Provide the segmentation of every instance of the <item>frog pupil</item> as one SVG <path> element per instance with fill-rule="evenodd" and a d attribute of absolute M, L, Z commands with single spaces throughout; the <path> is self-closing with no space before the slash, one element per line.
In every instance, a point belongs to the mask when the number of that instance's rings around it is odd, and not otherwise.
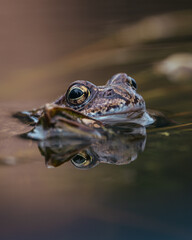
<path fill-rule="evenodd" d="M 84 157 L 80 155 L 76 155 L 73 159 L 73 161 L 77 164 L 83 164 L 85 162 L 85 158 Z"/>
<path fill-rule="evenodd" d="M 72 99 L 76 99 L 82 96 L 83 95 L 83 91 L 82 90 L 78 88 L 74 88 L 74 90 L 73 88 L 69 94 L 69 98 Z"/>

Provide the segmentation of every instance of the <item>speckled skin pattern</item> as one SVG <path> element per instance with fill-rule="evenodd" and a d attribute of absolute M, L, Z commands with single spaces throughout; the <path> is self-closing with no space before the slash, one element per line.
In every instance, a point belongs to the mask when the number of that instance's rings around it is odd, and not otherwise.
<path fill-rule="evenodd" d="M 146 110 L 144 99 L 137 93 L 135 88 L 131 84 L 131 78 L 125 73 L 120 73 L 115 75 L 103 86 L 97 86 L 87 81 L 81 80 L 76 81 L 72 83 L 69 87 L 69 89 L 76 84 L 81 84 L 85 86 L 89 89 L 90 93 L 89 97 L 82 104 L 78 105 L 73 105 L 68 102 L 66 97 L 69 90 L 67 91 L 65 95 L 60 97 L 55 103 L 64 107 L 69 107 L 74 109 L 86 115 L 94 118 L 95 117 L 120 114 L 128 112 L 134 112 L 138 111 L 145 112 L 145 108 Z"/>

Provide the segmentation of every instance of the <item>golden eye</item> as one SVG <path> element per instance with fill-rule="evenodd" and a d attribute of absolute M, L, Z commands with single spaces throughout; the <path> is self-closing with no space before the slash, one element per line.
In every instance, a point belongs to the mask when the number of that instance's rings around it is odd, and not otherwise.
<path fill-rule="evenodd" d="M 92 162 L 92 157 L 89 155 L 84 151 L 77 154 L 77 155 L 73 157 L 72 162 L 76 167 L 85 167 L 89 166 Z"/>
<path fill-rule="evenodd" d="M 67 97 L 67 101 L 69 104 L 78 105 L 82 104 L 90 95 L 90 91 L 89 90 L 86 86 L 77 84 L 75 85 L 74 85 L 68 90 Z"/>

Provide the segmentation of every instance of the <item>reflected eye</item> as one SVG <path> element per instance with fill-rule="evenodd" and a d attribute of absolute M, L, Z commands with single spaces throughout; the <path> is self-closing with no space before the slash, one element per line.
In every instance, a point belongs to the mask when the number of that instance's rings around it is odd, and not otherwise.
<path fill-rule="evenodd" d="M 132 78 L 131 79 L 131 86 L 136 89 L 137 89 L 137 85 L 135 80 Z"/>
<path fill-rule="evenodd" d="M 73 156 L 72 163 L 77 167 L 85 167 L 89 166 L 92 162 L 92 157 L 85 152 L 82 152 L 78 154 L 74 157 Z"/>
<path fill-rule="evenodd" d="M 90 91 L 89 90 L 86 86 L 78 84 L 74 85 L 68 90 L 67 96 L 67 100 L 69 104 L 78 105 L 82 104 L 90 95 Z"/>

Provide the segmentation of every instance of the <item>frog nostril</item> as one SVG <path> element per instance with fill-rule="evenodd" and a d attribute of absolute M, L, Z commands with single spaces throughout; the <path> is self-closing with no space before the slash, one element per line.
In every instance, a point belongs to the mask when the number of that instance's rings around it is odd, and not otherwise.
<path fill-rule="evenodd" d="M 109 97 L 113 95 L 113 91 L 114 90 L 110 89 L 108 90 L 104 93 L 104 97 Z"/>

